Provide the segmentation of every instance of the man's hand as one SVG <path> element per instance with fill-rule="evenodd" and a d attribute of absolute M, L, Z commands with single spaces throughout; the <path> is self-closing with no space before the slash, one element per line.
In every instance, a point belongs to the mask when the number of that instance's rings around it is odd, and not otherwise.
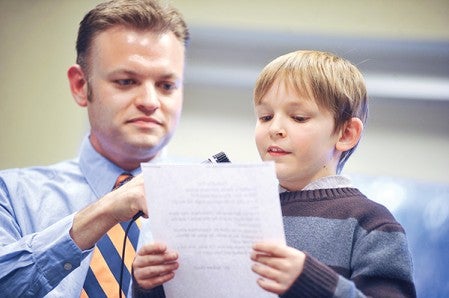
<path fill-rule="evenodd" d="M 144 212 L 144 217 L 147 217 L 147 209 L 144 188 L 144 183 L 143 174 L 139 174 L 131 180 L 115 190 L 107 194 L 94 203 L 91 204 L 75 214 L 70 234 L 72 238 L 81 250 L 89 249 L 94 246 L 97 241 L 110 229 L 115 225 L 121 222 L 129 220 L 140 211 Z"/>
<path fill-rule="evenodd" d="M 108 205 L 111 218 L 113 218 L 117 223 L 130 220 L 134 215 L 141 211 L 144 213 L 143 217 L 147 218 L 147 214 L 148 214 L 144 189 L 144 181 L 143 174 L 139 174 L 128 182 L 103 197 L 100 201 L 104 201 L 103 204 Z"/>
<path fill-rule="evenodd" d="M 179 266 L 177 261 L 178 257 L 177 253 L 172 251 L 168 251 L 166 245 L 161 243 L 152 243 L 142 247 L 137 253 L 133 263 L 133 270 L 134 278 L 139 286 L 144 289 L 151 289 L 160 285 L 172 279 L 175 275 L 175 271 Z"/>

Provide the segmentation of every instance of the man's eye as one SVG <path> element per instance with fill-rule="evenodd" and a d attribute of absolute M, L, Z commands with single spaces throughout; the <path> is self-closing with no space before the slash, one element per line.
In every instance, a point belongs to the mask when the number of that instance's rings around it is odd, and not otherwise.
<path fill-rule="evenodd" d="M 136 83 L 135 80 L 131 79 L 120 79 L 115 81 L 118 85 L 123 86 L 127 86 L 132 85 Z"/>
<path fill-rule="evenodd" d="M 158 83 L 157 86 L 162 89 L 166 91 L 171 91 L 176 90 L 178 86 L 174 83 L 170 82 L 160 82 L 162 83 Z"/>

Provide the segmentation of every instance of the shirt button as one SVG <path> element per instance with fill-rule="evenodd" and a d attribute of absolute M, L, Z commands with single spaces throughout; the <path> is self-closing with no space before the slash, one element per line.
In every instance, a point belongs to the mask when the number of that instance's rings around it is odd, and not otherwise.
<path fill-rule="evenodd" d="M 68 271 L 70 271 L 72 268 L 73 267 L 71 263 L 65 263 L 64 265 L 64 269 Z"/>

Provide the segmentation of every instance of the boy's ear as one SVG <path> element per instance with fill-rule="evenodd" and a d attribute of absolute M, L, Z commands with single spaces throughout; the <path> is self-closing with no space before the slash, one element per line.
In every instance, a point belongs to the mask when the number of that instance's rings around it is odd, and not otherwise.
<path fill-rule="evenodd" d="M 69 82 L 71 92 L 73 97 L 79 106 L 86 107 L 88 102 L 88 92 L 87 79 L 83 71 L 80 66 L 76 64 L 72 66 L 68 69 L 67 74 Z"/>
<path fill-rule="evenodd" d="M 336 149 L 342 152 L 347 151 L 355 147 L 360 139 L 363 129 L 363 123 L 359 118 L 353 117 L 345 123 L 343 127 L 340 132 L 340 136 L 336 144 Z"/>

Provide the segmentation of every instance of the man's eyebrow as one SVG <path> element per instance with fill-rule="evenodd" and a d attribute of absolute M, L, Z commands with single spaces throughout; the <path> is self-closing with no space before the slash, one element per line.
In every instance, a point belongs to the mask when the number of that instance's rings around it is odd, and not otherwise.
<path fill-rule="evenodd" d="M 118 68 L 120 69 L 116 69 L 112 70 L 109 74 L 111 75 L 120 74 L 135 75 L 139 75 L 138 74 L 137 72 L 126 69 Z"/>
<path fill-rule="evenodd" d="M 108 74 L 113 75 L 124 74 L 134 76 L 142 76 L 142 74 L 136 71 L 122 68 L 117 69 L 113 70 Z M 180 76 L 173 72 L 169 72 L 171 73 L 168 73 L 160 75 L 157 76 L 158 80 L 174 79 L 175 80 L 182 80 L 182 76 Z"/>
<path fill-rule="evenodd" d="M 172 79 L 179 80 L 183 77 L 178 76 L 176 73 L 169 73 L 165 74 L 159 77 L 162 79 Z"/>

